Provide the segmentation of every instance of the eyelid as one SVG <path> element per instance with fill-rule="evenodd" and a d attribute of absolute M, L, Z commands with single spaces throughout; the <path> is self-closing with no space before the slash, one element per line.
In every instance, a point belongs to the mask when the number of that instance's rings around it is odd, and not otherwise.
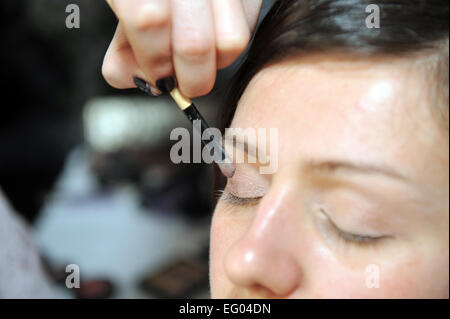
<path fill-rule="evenodd" d="M 236 197 L 243 198 L 259 198 L 263 196 L 268 191 L 269 185 L 269 181 L 265 180 L 259 176 L 255 175 L 248 171 L 245 171 L 237 166 L 237 170 L 234 177 L 228 180 L 225 189 L 230 193 Z"/>
<path fill-rule="evenodd" d="M 262 197 L 263 196 L 253 197 L 240 197 L 226 190 L 223 190 L 220 199 L 225 201 L 230 204 L 236 206 L 246 206 L 253 205 L 257 204 Z"/>
<path fill-rule="evenodd" d="M 333 225 L 334 227 L 341 237 L 346 240 L 357 243 L 361 244 L 368 243 L 372 243 L 384 237 L 382 236 L 374 236 L 362 234 L 357 234 L 344 231 L 334 224 Z"/>
<path fill-rule="evenodd" d="M 386 235 L 379 236 L 375 236 L 367 234 L 358 234 L 346 231 L 339 227 L 327 213 L 323 208 L 320 208 L 320 213 L 325 217 L 326 221 L 331 227 L 335 233 L 339 238 L 344 240 L 349 243 L 364 245 L 368 245 L 376 243 L 382 239 L 390 238 L 392 236 L 384 236 Z"/>

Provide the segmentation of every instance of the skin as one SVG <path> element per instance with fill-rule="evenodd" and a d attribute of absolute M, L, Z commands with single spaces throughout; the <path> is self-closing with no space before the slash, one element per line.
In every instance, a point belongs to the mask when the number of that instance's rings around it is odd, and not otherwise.
<path fill-rule="evenodd" d="M 225 68 L 234 62 L 246 48 L 256 25 L 263 0 L 106 0 L 119 20 L 116 32 L 104 59 L 102 70 L 105 80 L 112 86 L 119 89 L 134 88 L 133 77 L 137 76 L 147 81 L 152 88 L 153 95 L 162 94 L 156 87 L 156 80 L 175 75 L 180 89 L 186 96 L 193 97 L 205 95 L 211 91 L 215 82 L 217 69 Z"/>
<path fill-rule="evenodd" d="M 338 55 L 333 59 L 319 55 L 310 55 L 302 58 L 295 58 L 266 67 L 254 77 L 241 98 L 231 127 L 250 128 L 278 128 L 278 168 L 274 174 L 264 175 L 259 173 L 258 164 L 236 164 L 236 174 L 228 181 L 224 194 L 217 204 L 212 221 L 210 253 L 210 283 L 212 298 L 449 298 L 449 152 L 448 131 L 442 128 L 435 114 L 438 106 L 429 97 L 429 84 L 423 79 L 421 69 L 412 61 L 383 58 L 367 60 Z M 362 243 L 343 238 L 343 232 L 381 238 Z M 379 288 L 369 288 L 366 283 L 374 272 L 372 267 L 377 267 L 379 275 Z M 257 199 L 238 204 L 228 198 L 230 193 L 239 197 L 257 197 Z"/>

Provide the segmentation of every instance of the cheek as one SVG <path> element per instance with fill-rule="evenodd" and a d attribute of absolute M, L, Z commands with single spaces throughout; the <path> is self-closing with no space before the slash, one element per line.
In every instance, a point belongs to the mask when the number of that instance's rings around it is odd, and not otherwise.
<path fill-rule="evenodd" d="M 367 291 L 365 284 L 365 268 L 360 265 L 356 260 L 357 256 L 353 257 L 351 263 L 345 262 L 337 256 L 336 252 L 331 249 L 325 244 L 318 240 L 311 243 L 309 250 L 309 254 L 303 257 L 308 259 L 303 261 L 303 268 L 305 275 L 303 286 L 304 297 L 316 299 L 321 298 L 362 298 L 366 297 Z M 302 297 L 300 294 L 298 297 Z"/>
<path fill-rule="evenodd" d="M 384 283 L 385 287 L 385 295 L 389 298 L 448 298 L 449 280 L 448 273 L 449 269 L 448 256 L 448 248 L 446 253 L 441 250 L 436 250 L 432 247 L 424 247 L 420 250 L 412 247 L 410 253 L 406 255 L 400 260 L 390 265 L 390 268 L 386 267 Z"/>
<path fill-rule="evenodd" d="M 222 263 L 223 257 L 224 247 L 222 239 L 223 235 L 220 230 L 225 228 L 221 227 L 217 217 L 217 209 L 212 220 L 210 235 L 210 248 L 209 269 L 211 296 L 213 298 L 221 298 L 224 289 L 222 279 L 224 275 L 223 262 Z"/>
<path fill-rule="evenodd" d="M 316 251 L 310 258 L 315 261 L 310 264 L 309 279 L 311 283 L 309 297 L 314 298 L 448 298 L 448 271 L 444 273 L 443 269 L 448 269 L 448 259 L 415 251 L 413 247 L 409 247 L 409 250 L 389 257 L 376 258 L 366 263 L 361 263 L 356 266 L 352 266 L 341 261 L 334 257 L 334 254 L 325 249 Z"/>
<path fill-rule="evenodd" d="M 232 286 L 230 282 L 227 278 L 224 266 L 225 257 L 232 244 L 239 238 L 239 234 L 236 233 L 237 226 L 235 221 L 229 216 L 229 212 L 225 210 L 223 205 L 219 202 L 214 212 L 211 225 L 210 238 L 210 276 L 211 298 L 226 298 L 227 292 L 230 292 Z"/>

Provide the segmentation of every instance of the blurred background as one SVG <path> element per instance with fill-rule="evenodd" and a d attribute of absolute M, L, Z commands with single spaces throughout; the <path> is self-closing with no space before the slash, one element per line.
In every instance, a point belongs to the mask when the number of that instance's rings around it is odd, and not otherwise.
<path fill-rule="evenodd" d="M 61 297 L 78 298 L 106 297 L 117 298 L 182 298 L 209 297 L 208 278 L 208 257 L 209 225 L 212 212 L 213 166 L 205 164 L 172 164 L 169 155 L 171 146 L 176 142 L 169 139 L 171 129 L 183 126 L 192 131 L 190 123 L 171 100 L 165 97 L 150 99 L 135 89 L 122 91 L 110 88 L 102 78 L 101 67 L 104 54 L 115 31 L 116 19 L 104 1 L 80 0 L 1 0 L 3 100 L 0 119 L 0 187 L 13 209 L 30 224 L 32 236 L 46 271 Z M 241 62 L 237 62 L 219 73 L 215 89 L 206 97 L 196 99 L 196 104 L 211 126 L 217 125 L 223 96 L 231 77 Z M 64 283 L 67 275 L 65 267 L 70 264 L 79 265 L 82 285 L 80 289 L 67 289 Z M 80 7 L 80 28 L 66 29 L 66 7 L 72 3 Z M 262 18 L 274 0 L 264 1 Z"/>

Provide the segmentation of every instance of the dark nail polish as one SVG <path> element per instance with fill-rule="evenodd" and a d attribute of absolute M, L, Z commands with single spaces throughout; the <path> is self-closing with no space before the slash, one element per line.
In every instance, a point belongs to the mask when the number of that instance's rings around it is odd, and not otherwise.
<path fill-rule="evenodd" d="M 136 77 L 133 78 L 133 79 L 138 89 L 139 89 L 145 93 L 152 97 L 155 97 L 158 96 L 153 94 L 149 85 L 146 81 L 140 78 Z"/>
<path fill-rule="evenodd" d="M 167 93 L 173 90 L 175 86 L 175 81 L 173 77 L 171 76 L 164 78 L 157 81 L 156 80 L 156 85 L 159 90 L 165 93 Z"/>

